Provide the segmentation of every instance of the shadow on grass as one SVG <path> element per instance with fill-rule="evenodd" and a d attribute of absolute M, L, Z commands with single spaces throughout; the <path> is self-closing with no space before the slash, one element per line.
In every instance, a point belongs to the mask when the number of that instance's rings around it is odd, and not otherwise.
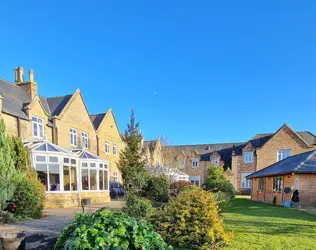
<path fill-rule="evenodd" d="M 251 216 L 260 217 L 284 218 L 311 221 L 316 221 L 316 216 L 312 215 L 308 213 L 291 208 L 286 208 L 268 204 L 252 201 L 246 198 L 235 198 L 229 206 L 223 209 L 223 213 L 232 213 Z"/>

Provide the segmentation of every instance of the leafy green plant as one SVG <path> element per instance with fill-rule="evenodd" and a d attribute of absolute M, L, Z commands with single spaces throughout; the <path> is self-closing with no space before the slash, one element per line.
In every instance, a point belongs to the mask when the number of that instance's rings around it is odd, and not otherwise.
<path fill-rule="evenodd" d="M 214 194 L 214 198 L 221 209 L 223 209 L 225 206 L 229 204 L 231 200 L 230 197 L 225 193 L 220 191 L 215 193 Z"/>
<path fill-rule="evenodd" d="M 145 197 L 151 200 L 151 201 L 160 202 L 167 202 L 168 200 L 168 194 L 170 186 L 169 180 L 164 176 L 151 176 L 148 180 L 143 192 Z"/>
<path fill-rule="evenodd" d="M 232 201 L 235 197 L 236 192 L 234 187 L 226 178 L 224 171 L 222 167 L 214 166 L 209 166 L 207 172 L 207 177 L 206 181 L 202 184 L 202 188 L 206 190 L 210 191 L 214 193 L 221 192 L 225 193 L 228 199 L 228 202 Z"/>
<path fill-rule="evenodd" d="M 176 247 L 192 249 L 216 249 L 224 246 L 228 241 L 229 235 L 224 232 L 222 221 L 218 213 L 219 208 L 213 194 L 200 188 L 189 188 L 181 191 L 177 197 L 171 198 L 167 206 L 150 217 L 149 221 L 152 222 L 156 230 L 166 241 L 168 243 Z"/>
<path fill-rule="evenodd" d="M 41 217 L 42 213 L 44 197 L 44 187 L 41 182 L 37 179 L 37 175 L 35 171 L 31 169 L 28 174 L 24 174 L 21 178 L 16 181 L 16 187 L 13 200 L 16 204 L 16 208 L 13 213 L 14 215 L 24 219 L 33 218 L 37 218 Z"/>
<path fill-rule="evenodd" d="M 152 226 L 150 223 L 130 217 L 124 213 L 112 212 L 102 209 L 93 214 L 81 214 L 77 215 L 76 220 L 64 229 L 59 236 L 55 245 L 55 250 L 68 249 L 96 249 L 94 250 L 103 249 L 133 250 L 140 249 L 155 249 L 159 250 L 170 249 L 159 234 L 154 231 Z"/>
<path fill-rule="evenodd" d="M 126 200 L 126 205 L 123 209 L 123 211 L 129 215 L 129 216 L 137 218 L 146 218 L 153 213 L 154 209 L 150 201 L 144 198 L 140 198 L 135 195 L 129 195 Z"/>

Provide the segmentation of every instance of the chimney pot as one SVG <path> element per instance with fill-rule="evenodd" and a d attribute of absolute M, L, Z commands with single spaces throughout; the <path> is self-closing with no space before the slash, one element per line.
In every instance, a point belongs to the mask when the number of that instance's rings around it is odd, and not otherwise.
<path fill-rule="evenodd" d="M 15 82 L 18 83 L 24 82 L 24 71 L 23 67 L 19 67 L 21 66 L 18 67 L 14 69 L 15 71 Z"/>
<path fill-rule="evenodd" d="M 29 80 L 30 82 L 34 82 L 34 71 L 31 69 L 29 69 Z"/>

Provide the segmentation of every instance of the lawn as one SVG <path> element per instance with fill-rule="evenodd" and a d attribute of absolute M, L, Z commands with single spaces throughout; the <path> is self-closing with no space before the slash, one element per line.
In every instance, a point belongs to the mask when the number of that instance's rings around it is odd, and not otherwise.
<path fill-rule="evenodd" d="M 316 249 L 316 216 L 297 210 L 254 202 L 242 197 L 238 197 L 232 202 L 231 206 L 225 209 L 223 214 L 224 218 L 225 231 L 234 233 L 234 237 L 229 246 L 224 249 L 286 249 L 290 250 L 297 249 Z"/>

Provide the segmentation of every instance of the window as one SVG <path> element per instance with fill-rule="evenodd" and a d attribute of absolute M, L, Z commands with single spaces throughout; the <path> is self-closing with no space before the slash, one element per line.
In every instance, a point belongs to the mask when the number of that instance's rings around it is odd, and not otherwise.
<path fill-rule="evenodd" d="M 100 164 L 99 169 L 99 190 L 108 190 L 108 169 L 106 164 Z"/>
<path fill-rule="evenodd" d="M 52 191 L 52 192 L 56 191 L 60 191 L 60 170 L 59 166 L 58 157 L 56 156 L 50 156 L 36 155 L 35 160 L 35 167 L 38 174 L 38 176 L 41 181 L 46 188 L 46 191 Z"/>
<path fill-rule="evenodd" d="M 117 155 L 117 145 L 114 141 L 113 144 L 113 155 Z"/>
<path fill-rule="evenodd" d="M 277 156 L 277 160 L 280 161 L 290 156 L 291 156 L 291 150 L 287 150 L 283 149 L 281 150 L 279 150 Z"/>
<path fill-rule="evenodd" d="M 33 136 L 39 138 L 44 138 L 44 132 L 43 119 L 36 117 L 33 116 L 32 119 L 33 132 Z"/>
<path fill-rule="evenodd" d="M 191 183 L 196 186 L 200 186 L 200 176 L 190 176 L 189 178 Z"/>
<path fill-rule="evenodd" d="M 118 182 L 118 172 L 114 172 L 114 182 Z"/>
<path fill-rule="evenodd" d="M 70 128 L 70 142 L 72 146 L 77 146 L 77 131 L 76 129 Z"/>
<path fill-rule="evenodd" d="M 77 170 L 76 159 L 71 159 L 71 162 L 69 158 L 64 158 L 63 161 L 63 182 L 64 191 L 77 191 Z"/>
<path fill-rule="evenodd" d="M 214 166 L 218 166 L 219 164 L 219 158 L 217 157 L 212 157 L 211 160 L 211 164 Z"/>
<path fill-rule="evenodd" d="M 107 139 L 105 142 L 105 152 L 106 154 L 110 154 L 110 143 Z"/>
<path fill-rule="evenodd" d="M 81 162 L 81 189 L 85 191 L 107 190 L 108 190 L 108 169 L 106 164 L 93 162 Z"/>
<path fill-rule="evenodd" d="M 82 132 L 82 147 L 86 149 L 88 149 L 88 134 L 86 132 Z"/>
<path fill-rule="evenodd" d="M 273 191 L 276 192 L 281 192 L 282 190 L 282 184 L 283 178 L 281 177 L 274 177 L 273 182 Z"/>
<path fill-rule="evenodd" d="M 198 158 L 194 158 L 192 161 L 192 167 L 194 168 L 198 167 L 199 161 L 199 159 Z"/>
<path fill-rule="evenodd" d="M 260 178 L 258 184 L 258 190 L 259 192 L 263 192 L 264 190 L 264 178 Z"/>
<path fill-rule="evenodd" d="M 242 173 L 241 176 L 241 188 L 251 188 L 251 179 L 247 179 L 246 177 L 252 173 Z"/>
<path fill-rule="evenodd" d="M 244 155 L 244 163 L 253 163 L 253 152 L 245 152 Z"/>

